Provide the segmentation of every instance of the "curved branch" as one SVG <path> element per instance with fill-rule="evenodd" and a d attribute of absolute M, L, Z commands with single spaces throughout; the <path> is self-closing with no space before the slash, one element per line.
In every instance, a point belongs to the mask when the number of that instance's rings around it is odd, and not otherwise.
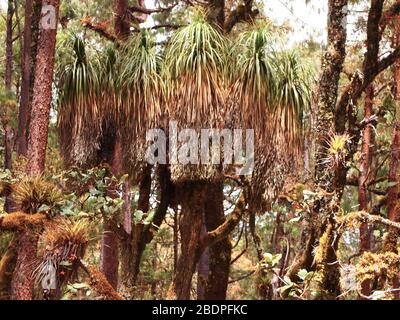
<path fill-rule="evenodd" d="M 234 229 L 240 221 L 245 211 L 246 203 L 244 194 L 242 192 L 236 204 L 235 208 L 231 214 L 227 218 L 224 223 L 215 229 L 209 232 L 201 239 L 201 243 L 200 248 L 204 249 L 209 246 L 211 246 L 220 241 L 226 238 Z"/>

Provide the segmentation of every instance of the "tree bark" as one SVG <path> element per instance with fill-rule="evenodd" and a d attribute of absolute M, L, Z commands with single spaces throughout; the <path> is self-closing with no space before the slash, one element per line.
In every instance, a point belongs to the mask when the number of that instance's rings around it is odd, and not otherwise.
<path fill-rule="evenodd" d="M 223 239 L 212 245 L 208 248 L 209 252 L 209 270 L 205 288 L 204 297 L 205 300 L 225 300 L 228 286 L 232 247 L 229 235 Z M 216 229 L 225 222 L 223 203 L 223 183 L 207 184 L 207 193 L 205 205 L 205 221 L 208 232 Z"/>
<path fill-rule="evenodd" d="M 13 61 L 13 23 L 14 9 L 13 0 L 8 0 L 8 4 L 6 24 L 6 54 L 5 77 L 5 87 L 6 91 L 10 92 L 12 88 L 12 83 Z"/>
<path fill-rule="evenodd" d="M 104 221 L 103 230 L 101 252 L 101 266 L 100 270 L 115 290 L 118 285 L 118 269 L 119 265 L 118 246 L 119 240 L 117 234 L 115 234 L 112 224 L 115 222 L 111 219 Z M 111 174 L 116 177 L 120 177 L 122 170 L 122 147 L 120 139 L 116 136 L 113 153 L 111 168 Z M 119 196 L 115 185 L 112 185 L 108 191 L 108 196 L 112 198 L 116 198 Z"/>
<path fill-rule="evenodd" d="M 5 71 L 5 89 L 7 94 L 11 94 L 12 88 L 13 57 L 13 22 L 14 8 L 12 0 L 8 0 L 8 5 L 6 23 L 6 48 Z M 6 115 L 5 114 L 4 133 L 4 168 L 11 170 L 12 164 L 13 136 L 13 131 L 10 123 L 11 117 L 11 109 L 9 105 L 4 106 Z"/>
<path fill-rule="evenodd" d="M 34 83 L 32 107 L 30 126 L 30 132 L 28 150 L 28 154 L 29 158 L 26 170 L 28 174 L 37 174 L 42 172 L 45 168 L 46 152 L 48 133 L 49 118 L 52 99 L 52 89 L 55 54 L 56 39 L 60 0 L 44 0 L 42 5 L 48 5 L 54 7 L 54 17 L 51 17 L 52 13 L 47 16 L 54 20 L 55 24 L 55 28 L 45 22 L 45 17 L 42 17 L 40 29 L 40 36 L 38 44 L 37 61 L 37 66 L 35 70 L 35 79 Z"/>
<path fill-rule="evenodd" d="M 28 142 L 28 133 L 31 104 L 33 89 L 33 77 L 35 70 L 35 66 L 37 47 L 39 24 L 39 20 L 41 9 L 41 0 L 26 0 L 25 9 L 24 36 L 21 62 L 22 66 L 21 75 L 22 80 L 21 85 L 21 92 L 19 112 L 18 123 L 17 146 L 17 155 L 27 156 Z"/>
<path fill-rule="evenodd" d="M 202 253 L 198 263 L 197 270 L 197 300 L 205 300 L 205 294 L 207 283 L 209 277 L 209 273 L 210 257 L 209 249 L 207 246 Z M 203 224 L 202 229 L 201 237 L 205 237 L 207 233 L 207 229 L 205 224 Z"/>
<path fill-rule="evenodd" d="M 114 3 L 114 16 L 115 14 L 114 23 L 114 31 L 117 38 L 124 41 L 128 39 L 130 32 L 130 24 L 129 20 L 128 11 L 129 5 L 128 0 L 115 0 Z"/>
<path fill-rule="evenodd" d="M 110 284 L 116 289 L 118 285 L 118 267 L 119 263 L 118 248 L 118 240 L 117 236 L 110 225 L 111 222 L 105 222 L 103 228 L 101 269 Z M 114 0 L 114 31 L 117 38 L 121 40 L 127 40 L 127 36 L 129 35 L 129 24 L 126 24 L 126 16 L 128 4 L 128 0 Z M 121 141 L 116 125 L 115 132 L 114 150 L 112 160 L 112 174 L 115 176 L 119 176 L 122 172 L 122 148 Z M 131 249 L 129 246 L 121 245 L 121 249 L 124 252 Z M 125 270 L 125 262 L 123 259 L 123 270 Z M 110 190 L 111 193 L 114 193 L 114 190 Z"/>
<path fill-rule="evenodd" d="M 372 156 L 373 130 L 372 125 L 367 125 L 363 132 L 361 150 L 360 171 L 358 185 L 358 194 L 359 210 L 369 212 L 369 204 L 368 183 L 370 172 L 370 168 Z M 371 231 L 368 222 L 363 222 L 360 227 L 360 252 L 370 251 L 371 247 Z M 365 94 L 364 111 L 364 119 L 369 119 L 373 114 L 373 110 L 374 88 L 371 84 L 366 90 Z M 370 281 L 365 281 L 361 284 L 362 288 L 361 292 L 365 297 L 370 295 Z"/>
<path fill-rule="evenodd" d="M 12 279 L 11 284 L 11 300 L 32 300 L 34 296 L 34 282 L 33 278 L 34 264 L 32 263 L 36 258 L 38 236 L 30 232 L 23 232 L 19 234 L 17 258 L 16 265 L 14 270 Z"/>
<path fill-rule="evenodd" d="M 340 170 L 336 170 L 326 165 L 324 160 L 327 156 L 328 145 L 330 138 L 330 134 L 335 133 L 335 114 L 339 81 L 346 53 L 346 26 L 348 0 L 328 0 L 328 33 L 327 48 L 322 58 L 322 69 L 315 101 L 317 112 L 315 134 L 316 139 L 315 162 L 315 181 L 319 190 L 331 195 L 322 198 L 316 201 L 314 206 L 306 219 L 302 234 L 301 248 L 288 273 L 292 279 L 297 279 L 297 273 L 301 268 L 311 272 L 314 242 L 322 233 L 321 226 L 325 226 L 329 223 L 334 223 L 334 215 L 339 205 L 345 183 L 345 177 Z M 329 261 L 324 261 L 323 272 L 322 290 L 330 297 L 338 296 L 340 289 L 338 276 L 338 266 L 334 247 L 330 245 L 328 250 L 333 250 L 327 257 Z M 331 284 L 330 280 L 336 282 Z"/>
<path fill-rule="evenodd" d="M 179 257 L 175 276 L 167 295 L 167 299 L 189 300 L 191 295 L 191 288 L 192 278 L 196 268 L 197 263 L 200 257 L 200 239 L 203 222 L 204 207 L 204 203 L 206 191 L 203 183 L 197 182 L 189 183 L 188 181 L 182 189 L 182 213 L 180 225 L 181 237 L 181 253 Z"/>
<path fill-rule="evenodd" d="M 395 118 L 393 122 L 392 138 L 391 151 L 391 155 L 388 178 L 388 182 L 394 184 L 388 188 L 387 197 L 387 201 L 388 219 L 395 222 L 400 222 L 400 213 L 398 201 L 399 179 L 400 151 L 400 59 L 398 59 L 395 64 L 394 76 L 395 86 L 395 103 L 396 109 L 395 114 Z M 399 234 L 399 230 L 389 226 L 387 236 L 384 245 L 384 251 L 398 253 L 397 245 Z M 400 44 L 400 28 L 397 24 L 395 31 L 395 44 L 396 46 Z M 399 288 L 400 284 L 399 278 L 395 277 L 392 282 L 393 289 Z M 394 295 L 395 299 L 400 299 L 400 293 L 396 292 Z"/>

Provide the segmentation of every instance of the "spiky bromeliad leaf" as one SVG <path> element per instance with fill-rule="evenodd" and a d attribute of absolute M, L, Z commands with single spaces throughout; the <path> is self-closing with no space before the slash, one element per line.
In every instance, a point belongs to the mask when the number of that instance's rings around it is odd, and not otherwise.
<path fill-rule="evenodd" d="M 53 272 L 57 274 L 59 284 L 64 283 L 76 276 L 80 261 L 84 256 L 89 240 L 88 232 L 89 228 L 87 221 L 82 219 L 77 221 L 69 220 L 65 218 L 61 218 L 48 225 L 40 240 L 40 244 L 43 249 L 42 255 L 36 260 L 36 267 L 34 271 L 34 276 L 37 282 L 40 282 L 44 279 L 51 277 Z"/>
<path fill-rule="evenodd" d="M 165 61 L 166 65 L 169 93 L 168 107 L 171 117 L 182 125 L 194 127 L 213 127 L 223 119 L 225 94 L 224 85 L 224 76 L 226 69 L 227 57 L 229 50 L 228 41 L 217 28 L 208 23 L 203 15 L 199 13 L 191 24 L 177 31 L 173 36 L 167 49 Z"/>
<path fill-rule="evenodd" d="M 150 127 L 157 123 L 158 118 L 160 115 L 160 104 L 164 93 L 162 80 L 160 73 L 162 58 L 157 50 L 153 36 L 149 31 L 142 31 L 140 34 L 132 38 L 125 46 L 122 51 L 121 66 L 121 71 L 118 80 L 118 85 L 120 88 L 122 105 L 121 116 L 123 126 L 127 128 L 130 136 L 135 135 L 140 131 Z"/>

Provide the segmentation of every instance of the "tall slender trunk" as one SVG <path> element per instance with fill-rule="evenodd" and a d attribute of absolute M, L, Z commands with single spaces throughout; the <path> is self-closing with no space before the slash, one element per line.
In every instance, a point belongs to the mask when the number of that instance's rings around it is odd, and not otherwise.
<path fill-rule="evenodd" d="M 40 31 L 40 37 L 38 45 L 37 61 L 38 65 L 35 72 L 34 92 L 32 106 L 32 120 L 30 124 L 30 136 L 28 149 L 29 159 L 26 170 L 29 175 L 41 173 L 45 167 L 45 161 L 47 142 L 49 118 L 52 96 L 52 87 L 55 53 L 55 49 L 58 17 L 60 0 L 45 0 L 43 3 L 49 6 L 53 10 L 47 16 L 43 16 Z M 36 257 L 37 247 L 37 236 L 25 232 L 20 235 L 17 263 L 13 273 L 12 286 L 12 299 L 20 300 L 33 299 L 33 280 L 31 276 L 33 271 L 33 261 Z"/>
<path fill-rule="evenodd" d="M 110 225 L 111 222 L 105 222 L 103 226 L 102 246 L 101 253 L 101 271 L 103 272 L 107 279 L 114 288 L 117 288 L 118 284 L 118 268 L 119 264 L 118 247 L 118 240 L 117 236 Z M 128 6 L 128 0 L 114 0 L 114 32 L 118 39 L 126 41 L 129 34 L 129 23 L 126 23 L 126 18 Z M 114 153 L 112 159 L 112 175 L 119 176 L 122 172 L 122 147 L 117 125 L 115 129 Z M 113 193 L 114 189 L 109 191 Z M 122 251 L 125 247 L 121 247 Z"/>
<path fill-rule="evenodd" d="M 42 17 L 40 29 L 40 36 L 38 44 L 37 61 L 37 66 L 35 69 L 35 77 L 33 93 L 32 108 L 30 126 L 30 132 L 28 150 L 29 159 L 27 165 L 27 174 L 36 174 L 42 172 L 45 167 L 46 151 L 48 135 L 49 118 L 52 99 L 52 89 L 55 54 L 56 39 L 60 0 L 44 0 L 42 5 L 49 5 L 49 8 L 53 8 L 46 16 Z"/>
<path fill-rule="evenodd" d="M 395 101 L 396 111 L 395 118 L 393 122 L 392 140 L 391 151 L 391 155 L 388 178 L 389 183 L 394 184 L 388 188 L 387 197 L 388 220 L 399 222 L 400 221 L 400 217 L 398 201 L 399 179 L 400 153 L 400 59 L 398 59 L 395 64 L 394 76 L 395 86 Z M 389 226 L 388 230 L 388 234 L 385 240 L 384 247 L 384 251 L 398 253 L 397 244 L 399 235 L 399 231 L 395 228 Z M 400 42 L 400 26 L 396 26 L 395 43 L 396 47 Z M 392 282 L 392 287 L 395 289 L 399 288 L 400 284 L 399 278 L 395 277 Z M 400 299 L 400 293 L 396 292 L 394 295 L 396 299 Z"/>
<path fill-rule="evenodd" d="M 38 15 L 37 13 L 40 1 L 36 0 L 26 0 L 25 5 L 24 36 L 23 34 L 23 45 L 21 61 L 22 68 L 21 73 L 22 82 L 21 83 L 21 94 L 19 112 L 17 142 L 17 154 L 25 156 L 27 155 L 27 146 L 30 104 L 31 80 L 34 71 L 33 66 L 33 61 L 32 52 L 37 50 L 32 50 L 32 43 L 34 46 L 37 42 L 37 30 L 39 26 L 37 16 L 35 20 L 35 14 Z M 32 38 L 36 36 L 36 40 Z"/>
<path fill-rule="evenodd" d="M 6 54 L 5 77 L 5 87 L 6 91 L 11 91 L 12 85 L 13 60 L 13 25 L 14 7 L 13 0 L 8 0 L 8 6 L 6 24 Z"/>
<path fill-rule="evenodd" d="M 315 167 L 314 178 L 318 189 L 330 195 L 315 201 L 312 212 L 307 216 L 302 234 L 301 248 L 288 273 L 292 279 L 297 279 L 297 273 L 301 268 L 310 271 L 312 267 L 314 243 L 324 231 L 318 226 L 322 225 L 335 224 L 334 216 L 339 204 L 345 184 L 346 171 L 341 168 L 330 168 L 324 160 L 327 156 L 328 145 L 330 138 L 329 134 L 336 133 L 335 115 L 338 92 L 339 81 L 346 53 L 347 23 L 347 14 L 348 0 L 328 0 L 328 31 L 327 48 L 322 57 L 322 68 L 316 95 L 313 100 L 315 104 L 314 109 L 317 113 L 315 127 L 315 136 L 316 142 L 315 151 Z M 327 260 L 323 261 L 322 271 L 323 275 L 322 290 L 326 296 L 331 298 L 335 297 L 340 293 L 339 274 L 335 245 L 330 243 L 328 248 L 329 252 L 326 256 Z"/>
<path fill-rule="evenodd" d="M 5 71 L 5 89 L 7 94 L 11 94 L 12 88 L 13 57 L 13 22 L 14 8 L 12 0 L 8 0 L 8 6 L 6 22 L 6 48 Z M 11 119 L 11 112 L 10 107 L 6 105 L 4 107 L 6 110 L 6 114 L 4 124 L 4 152 L 4 165 L 5 169 L 11 170 L 12 162 L 13 138 L 13 132 L 10 121 Z"/>
<path fill-rule="evenodd" d="M 363 130 L 361 151 L 360 170 L 358 185 L 358 194 L 359 210 L 369 211 L 369 196 L 367 186 L 370 174 L 371 154 L 373 137 L 373 128 L 369 125 Z M 360 252 L 370 251 L 371 247 L 371 232 L 368 222 L 363 222 L 360 227 Z M 368 119 L 372 116 L 373 112 L 374 86 L 370 84 L 365 92 L 364 119 Z M 363 281 L 361 293 L 367 297 L 370 293 L 370 281 Z"/>

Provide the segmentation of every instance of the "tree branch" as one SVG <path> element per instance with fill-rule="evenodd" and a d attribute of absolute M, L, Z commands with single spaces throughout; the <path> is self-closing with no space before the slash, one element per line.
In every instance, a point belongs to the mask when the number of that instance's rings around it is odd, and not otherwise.
<path fill-rule="evenodd" d="M 26 229 L 31 228 L 42 226 L 47 218 L 46 214 L 28 214 L 20 212 L 13 213 L 0 215 L 0 230 L 15 231 L 21 231 Z"/>
<path fill-rule="evenodd" d="M 237 23 L 242 22 L 255 20 L 253 19 L 259 14 L 259 10 L 257 9 L 252 10 L 253 0 L 245 0 L 243 4 L 238 5 L 235 9 L 230 12 L 225 20 L 223 28 L 225 32 L 229 33 Z"/>
<path fill-rule="evenodd" d="M 108 31 L 108 26 L 109 22 L 108 21 L 97 23 L 90 17 L 86 17 L 82 19 L 81 20 L 81 25 L 84 27 L 97 33 L 101 36 L 115 43 L 118 43 L 118 40 L 116 36 L 109 30 Z"/>
<path fill-rule="evenodd" d="M 216 243 L 226 238 L 234 229 L 237 225 L 241 219 L 245 211 L 246 203 L 245 198 L 243 192 L 242 192 L 236 204 L 235 208 L 231 214 L 227 218 L 224 223 L 215 229 L 209 232 L 201 239 L 201 243 L 200 247 L 203 249 Z"/>

